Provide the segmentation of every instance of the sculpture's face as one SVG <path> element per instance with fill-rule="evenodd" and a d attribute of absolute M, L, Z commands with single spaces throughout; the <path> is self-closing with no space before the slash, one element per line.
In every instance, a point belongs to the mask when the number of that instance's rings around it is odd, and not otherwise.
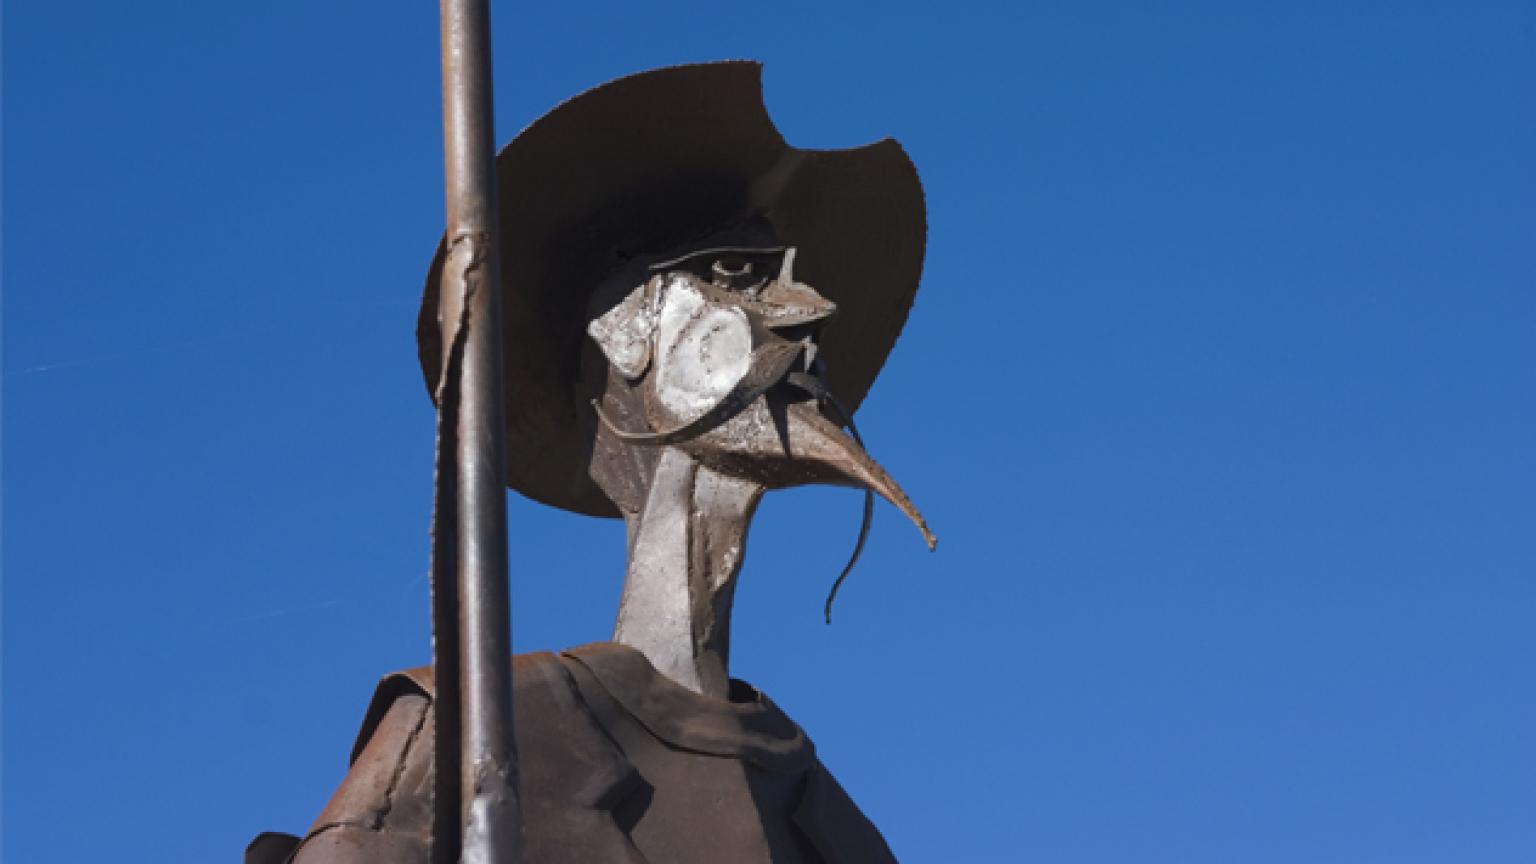
<path fill-rule="evenodd" d="M 821 376 L 816 343 L 818 327 L 835 313 L 835 305 L 792 275 L 795 249 L 709 249 L 658 264 L 613 307 L 590 323 L 589 332 L 614 370 L 599 410 L 600 432 L 629 447 L 674 446 L 720 473 L 773 488 L 820 483 L 860 486 L 881 495 L 908 515 L 933 544 L 919 513 L 891 477 L 823 409 L 838 415 Z"/>

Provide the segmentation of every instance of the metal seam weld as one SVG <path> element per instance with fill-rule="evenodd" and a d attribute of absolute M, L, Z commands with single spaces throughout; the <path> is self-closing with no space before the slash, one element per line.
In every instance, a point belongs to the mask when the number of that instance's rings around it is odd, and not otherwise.
<path fill-rule="evenodd" d="M 484 257 L 483 232 L 464 232 L 450 239 L 445 260 L 445 275 L 456 251 L 469 242 L 468 260 L 458 267 L 458 278 L 444 280 L 443 305 L 453 328 L 444 343 L 444 353 L 436 396 L 438 411 L 435 447 L 434 505 L 431 520 L 431 571 L 434 621 L 433 634 L 434 671 L 447 670 L 452 674 L 434 676 L 437 695 L 459 700 L 459 642 L 456 540 L 458 529 L 456 511 L 458 478 L 446 458 L 456 455 L 460 416 L 460 395 L 457 391 L 470 324 L 472 299 L 478 280 L 472 277 Z M 440 720 L 434 726 L 431 788 L 435 799 L 441 797 L 459 803 L 457 756 L 462 730 Z M 448 857 L 458 858 L 458 849 L 428 849 L 433 864 L 445 864 Z M 438 777 L 445 754 L 455 754 L 453 777 Z M 433 809 L 435 822 L 447 808 L 453 810 L 453 820 L 457 823 L 459 806 Z M 464 286 L 460 297 L 451 288 L 456 285 Z M 437 825 L 433 831 L 434 841 L 439 833 Z M 459 308 L 451 308 L 456 299 Z"/>
<path fill-rule="evenodd" d="M 458 279 L 443 279 L 441 284 L 450 285 L 456 282 L 464 287 L 458 310 L 452 310 L 453 292 L 445 292 L 440 302 L 450 315 L 452 329 L 448 339 L 444 340 L 444 354 L 441 371 L 435 390 L 437 404 L 442 405 L 442 396 L 449 380 L 457 380 L 455 361 L 462 362 L 461 346 L 469 331 L 472 303 L 480 284 L 479 273 L 487 259 L 490 240 L 488 233 L 483 231 L 460 232 L 447 241 L 444 262 L 445 277 L 448 266 L 454 263 L 454 255 L 468 243 L 468 260 L 459 266 Z"/>
<path fill-rule="evenodd" d="M 410 752 L 420 734 L 425 727 L 429 713 L 435 710 L 431 702 L 424 707 L 407 737 L 398 763 L 386 788 L 384 806 L 375 816 L 376 830 L 382 830 L 384 820 L 393 809 L 395 797 L 399 790 L 399 785 L 408 767 Z"/>

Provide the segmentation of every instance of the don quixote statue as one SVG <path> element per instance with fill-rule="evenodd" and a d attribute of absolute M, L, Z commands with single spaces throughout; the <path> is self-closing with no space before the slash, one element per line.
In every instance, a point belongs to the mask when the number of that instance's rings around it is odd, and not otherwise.
<path fill-rule="evenodd" d="M 446 700 L 443 690 L 473 672 L 462 651 L 445 658 L 444 638 L 465 638 L 461 606 L 435 612 L 438 665 L 387 675 L 367 711 L 345 780 L 304 837 L 264 834 L 248 849 L 246 861 L 305 864 L 421 864 L 463 860 L 520 860 L 530 864 L 632 862 L 877 862 L 894 860 L 888 846 L 823 764 L 805 733 L 766 696 L 729 674 L 731 606 L 750 521 L 764 491 L 808 484 L 849 485 L 883 497 L 914 522 L 931 548 L 934 539 L 906 495 L 859 443 L 850 421 L 899 335 L 918 286 L 925 239 L 924 201 L 917 173 L 892 139 L 849 150 L 800 150 L 785 144 L 764 108 L 757 63 L 727 62 L 661 69 L 616 80 L 564 102 L 520 133 L 495 158 L 494 252 L 499 264 L 506 486 L 552 507 L 626 522 L 628 561 L 612 641 L 512 658 L 505 765 L 478 757 L 446 758 L 474 726 L 460 693 Z M 444 294 L 458 254 L 452 227 L 429 269 L 418 334 L 421 367 L 440 408 L 467 397 L 445 378 L 461 360 L 455 327 L 468 302 Z M 512 821 L 496 857 L 484 857 L 488 832 L 473 827 L 499 811 Z M 442 516 L 455 507 L 440 467 L 437 532 L 451 535 L 462 523 Z M 514 769 L 502 797 L 476 803 L 497 782 L 485 767 Z M 450 419 L 441 426 L 446 448 L 466 433 Z M 436 547 L 434 568 L 466 554 Z"/>

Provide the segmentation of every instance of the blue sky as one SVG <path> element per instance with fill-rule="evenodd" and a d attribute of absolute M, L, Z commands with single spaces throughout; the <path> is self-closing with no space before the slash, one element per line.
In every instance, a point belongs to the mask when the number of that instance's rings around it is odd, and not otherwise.
<path fill-rule="evenodd" d="M 1536 850 L 1536 158 L 1536 9 L 1527 3 L 497 3 L 497 117 L 503 139 L 561 99 L 611 77 L 659 65 L 743 56 L 764 60 L 768 107 L 792 144 L 826 148 L 899 137 L 924 177 L 931 230 L 925 279 L 910 323 L 859 418 L 871 450 L 910 491 L 941 539 L 934 554 L 886 507 L 831 628 L 820 623 L 820 600 L 854 539 L 860 499 L 847 489 L 770 495 L 755 528 L 739 595 L 733 668 L 785 706 L 904 860 L 1099 862 L 1530 862 Z M 11 3 L 4 4 L 4 859 L 16 862 L 232 860 L 258 830 L 302 831 L 334 788 L 375 678 L 427 660 L 426 567 L 432 422 L 411 343 L 419 284 L 442 221 L 436 6 L 422 3 Z M 516 647 L 547 650 L 606 637 L 623 571 L 622 529 L 510 499 Z"/>

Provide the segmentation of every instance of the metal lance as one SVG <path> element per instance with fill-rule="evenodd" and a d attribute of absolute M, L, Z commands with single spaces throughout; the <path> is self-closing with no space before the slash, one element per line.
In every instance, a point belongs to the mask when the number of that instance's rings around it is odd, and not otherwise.
<path fill-rule="evenodd" d="M 442 378 L 437 382 L 438 432 L 433 529 L 432 596 L 436 727 L 431 861 L 435 864 L 517 864 L 523 857 L 512 708 L 510 615 L 505 502 L 505 449 L 497 217 L 493 170 L 494 134 L 488 0 L 440 0 L 447 226 L 445 262 L 441 280 Z"/>

